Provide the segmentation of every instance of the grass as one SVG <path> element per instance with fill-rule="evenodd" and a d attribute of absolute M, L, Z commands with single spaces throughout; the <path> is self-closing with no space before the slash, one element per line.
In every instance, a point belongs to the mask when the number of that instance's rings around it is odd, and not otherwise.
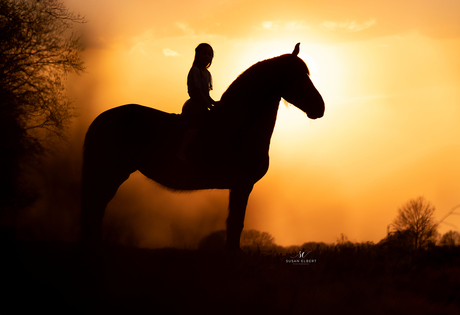
<path fill-rule="evenodd" d="M 3 267 L 1 272 L 3 287 L 7 289 L 0 307 L 0 314 L 24 314 L 45 312 L 49 314 L 304 314 L 337 314 L 341 313 L 362 314 L 460 314 L 460 247 L 433 247 L 415 255 L 409 252 L 370 244 L 349 244 L 312 249 L 308 257 L 317 261 L 308 265 L 294 265 L 285 261 L 295 254 L 278 251 L 267 252 L 246 250 L 239 253 L 229 253 L 219 250 L 145 249 L 111 246 L 104 247 L 97 259 L 89 261 L 81 257 L 75 244 L 36 242 L 16 242 L 12 246 L 4 247 Z"/>

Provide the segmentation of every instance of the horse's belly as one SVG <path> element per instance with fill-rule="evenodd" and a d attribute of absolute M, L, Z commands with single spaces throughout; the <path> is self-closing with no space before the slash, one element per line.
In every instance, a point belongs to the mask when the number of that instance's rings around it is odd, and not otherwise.
<path fill-rule="evenodd" d="M 232 185 L 232 180 L 229 175 L 218 171 L 210 172 L 192 168 L 184 162 L 178 162 L 171 165 L 159 165 L 159 167 L 152 167 L 139 169 L 145 176 L 170 189 L 177 190 L 191 190 L 214 189 L 229 189 Z"/>

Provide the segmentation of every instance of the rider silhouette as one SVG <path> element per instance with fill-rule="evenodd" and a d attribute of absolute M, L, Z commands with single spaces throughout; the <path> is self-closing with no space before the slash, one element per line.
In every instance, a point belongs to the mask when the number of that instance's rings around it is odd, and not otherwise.
<path fill-rule="evenodd" d="M 182 111 L 182 115 L 185 119 L 187 129 L 177 155 L 178 158 L 183 161 L 187 161 L 186 154 L 187 149 L 196 136 L 199 129 L 204 125 L 205 116 L 210 109 L 219 104 L 210 97 L 209 92 L 212 88 L 212 76 L 208 69 L 211 65 L 214 55 L 212 47 L 206 43 L 200 43 L 195 50 L 195 57 L 191 68 L 187 77 L 187 81 L 188 93 L 190 97 L 183 106 Z"/>

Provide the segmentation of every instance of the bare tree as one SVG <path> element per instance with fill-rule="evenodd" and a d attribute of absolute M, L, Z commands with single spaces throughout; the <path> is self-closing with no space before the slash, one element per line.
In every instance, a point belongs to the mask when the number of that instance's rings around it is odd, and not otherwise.
<path fill-rule="evenodd" d="M 440 241 L 440 245 L 445 246 L 456 246 L 460 245 L 460 233 L 451 230 L 451 231 L 446 232 L 442 237 Z"/>
<path fill-rule="evenodd" d="M 276 245 L 273 236 L 267 232 L 262 232 L 255 230 L 243 230 L 241 237 L 241 246 L 256 249 L 260 249 L 264 248 L 265 249 L 277 246 Z"/>
<path fill-rule="evenodd" d="M 353 245 L 353 244 L 344 233 L 341 233 L 340 237 L 337 238 L 337 240 L 336 244 L 339 245 L 344 246 L 348 246 Z"/>
<path fill-rule="evenodd" d="M 273 236 L 267 232 L 262 232 L 255 230 L 243 230 L 241 236 L 241 248 L 260 249 L 267 249 L 276 247 Z M 223 248 L 225 244 L 226 234 L 226 230 L 221 230 L 212 233 L 201 240 L 199 244 L 199 249 L 219 249 Z"/>
<path fill-rule="evenodd" d="M 23 197 L 20 192 L 19 181 L 22 165 L 43 153 L 49 146 L 49 139 L 63 137 L 63 132 L 75 113 L 70 101 L 65 95 L 65 79 L 67 74 L 73 72 L 79 73 L 85 69 L 79 54 L 81 50 L 79 39 L 71 30 L 73 23 L 84 22 L 84 18 L 69 12 L 63 4 L 56 0 L 0 0 L 0 150 L 1 154 L 0 167 L 0 208 L 9 207 Z"/>
<path fill-rule="evenodd" d="M 437 228 L 438 224 L 434 219 L 434 215 L 435 207 L 423 197 L 418 197 L 418 198 L 410 200 L 398 209 L 398 214 L 393 223 L 390 225 L 394 230 L 398 234 L 404 233 L 410 240 L 415 250 L 422 248 L 430 242 L 435 240 L 437 233 Z"/>

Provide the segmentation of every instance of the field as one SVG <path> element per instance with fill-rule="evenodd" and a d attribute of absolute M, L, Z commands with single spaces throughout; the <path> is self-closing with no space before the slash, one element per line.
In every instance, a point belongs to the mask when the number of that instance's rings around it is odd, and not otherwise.
<path fill-rule="evenodd" d="M 460 314 L 460 248 L 432 247 L 417 255 L 377 245 L 367 244 L 352 244 L 322 248 L 300 249 L 296 252 L 244 250 L 237 253 L 230 253 L 219 250 L 145 249 L 112 246 L 105 246 L 96 257 L 88 260 L 80 255 L 76 244 L 51 242 L 26 242 L 14 241 L 3 244 L 1 279 L 3 290 L 0 314 L 258 314 Z M 300 254 L 308 261 L 302 264 Z"/>

